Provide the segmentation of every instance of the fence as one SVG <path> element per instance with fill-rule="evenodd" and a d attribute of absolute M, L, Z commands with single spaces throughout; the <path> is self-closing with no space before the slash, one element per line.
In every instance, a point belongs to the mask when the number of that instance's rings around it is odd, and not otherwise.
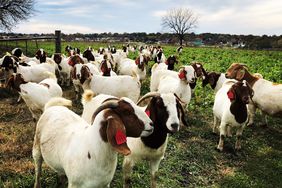
<path fill-rule="evenodd" d="M 18 47 L 25 48 L 25 50 L 24 50 L 26 55 L 33 55 L 28 52 L 28 41 L 35 41 L 36 49 L 39 49 L 39 46 L 38 41 L 47 40 L 55 40 L 55 52 L 57 53 L 61 53 L 61 32 L 60 30 L 56 30 L 55 32 L 55 36 L 51 36 L 35 37 L 17 38 L 0 39 L 0 53 L 1 57 L 6 51 L 9 51 L 10 52 L 13 48 Z M 15 45 L 11 45 L 12 42 L 16 42 L 16 44 Z M 31 52 L 34 53 L 34 52 L 35 51 Z"/>

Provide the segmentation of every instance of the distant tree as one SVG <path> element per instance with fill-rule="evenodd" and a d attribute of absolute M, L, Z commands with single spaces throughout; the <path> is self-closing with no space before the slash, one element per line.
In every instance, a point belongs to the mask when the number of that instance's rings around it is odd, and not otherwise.
<path fill-rule="evenodd" d="M 162 26 L 167 29 L 169 29 L 174 33 L 176 34 L 179 40 L 180 44 L 181 45 L 182 45 L 184 38 L 185 33 L 187 33 L 193 29 L 197 27 L 198 22 L 198 18 L 193 12 L 193 11 L 187 8 L 174 8 L 169 10 L 168 10 L 164 16 L 162 18 Z"/>
<path fill-rule="evenodd" d="M 6 30 L 10 31 L 15 25 L 19 23 L 19 21 L 26 20 L 34 13 L 34 0 L 0 0 L 0 29 L 2 30 Z"/>

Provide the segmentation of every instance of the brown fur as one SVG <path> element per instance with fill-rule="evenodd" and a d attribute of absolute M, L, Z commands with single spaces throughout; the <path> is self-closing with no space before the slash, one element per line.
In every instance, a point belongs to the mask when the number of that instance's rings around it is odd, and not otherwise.
<path fill-rule="evenodd" d="M 103 76 L 110 76 L 111 68 L 112 67 L 108 67 L 107 61 L 108 62 L 111 64 L 109 60 L 105 59 L 101 62 L 100 68 L 101 66 L 101 72 L 103 72 Z"/>
<path fill-rule="evenodd" d="M 88 68 L 85 64 L 84 66 L 82 66 L 81 70 L 81 74 L 80 83 L 83 84 L 87 78 L 88 80 L 89 76 L 90 78 L 92 74 L 91 73 L 89 67 Z"/>
<path fill-rule="evenodd" d="M 121 100 L 117 103 L 119 103 L 118 107 L 117 107 L 113 109 L 109 109 L 105 110 L 104 117 L 105 121 L 101 122 L 100 134 L 102 139 L 106 142 L 109 142 L 116 151 L 124 155 L 128 155 L 130 154 L 130 150 L 127 145 L 128 144 L 124 143 L 120 145 L 117 144 L 115 138 L 116 133 L 118 130 L 123 132 L 126 136 L 135 137 L 139 137 L 142 132 L 144 129 L 144 124 L 137 116 L 134 112 L 134 110 L 130 104 L 122 100 Z"/>
<path fill-rule="evenodd" d="M 7 88 L 11 88 L 16 90 L 16 91 L 20 92 L 20 85 L 23 84 L 27 83 L 24 79 L 22 75 L 20 74 L 15 74 L 17 75 L 12 75 L 9 79 L 6 85 Z"/>
<path fill-rule="evenodd" d="M 54 61 L 58 64 L 60 64 L 62 60 L 62 57 L 60 53 L 55 53 L 54 56 Z"/>
<path fill-rule="evenodd" d="M 69 62 L 68 64 L 72 66 L 76 65 L 74 64 L 80 64 L 78 63 L 83 64 L 84 64 L 84 62 L 82 58 L 78 55 L 73 55 L 75 56 L 70 57 Z"/>
<path fill-rule="evenodd" d="M 228 69 L 226 73 L 226 78 L 235 79 L 239 81 L 245 80 L 249 83 L 252 88 L 253 86 L 257 80 L 259 80 L 260 79 L 255 76 L 254 76 L 248 72 L 246 65 L 237 63 L 233 63 Z"/>
<path fill-rule="evenodd" d="M 71 70 L 71 75 L 72 79 L 77 79 L 76 72 L 76 67 L 73 67 Z"/>
<path fill-rule="evenodd" d="M 206 76 L 205 74 L 205 80 L 204 78 L 202 83 L 204 87 L 206 85 L 209 83 L 211 86 L 213 90 L 216 86 L 218 80 L 221 74 L 219 73 L 213 72 L 209 72 L 209 74 L 208 72 Z"/>
<path fill-rule="evenodd" d="M 235 99 L 231 101 L 230 112 L 234 115 L 236 120 L 238 123 L 242 123 L 246 121 L 248 116 L 246 104 L 250 103 L 249 102 L 249 97 L 251 97 L 252 99 L 253 94 L 253 90 L 247 84 L 247 87 L 242 85 L 244 84 L 240 81 L 232 85 L 232 87 L 228 90 L 234 93 L 235 97 Z"/>

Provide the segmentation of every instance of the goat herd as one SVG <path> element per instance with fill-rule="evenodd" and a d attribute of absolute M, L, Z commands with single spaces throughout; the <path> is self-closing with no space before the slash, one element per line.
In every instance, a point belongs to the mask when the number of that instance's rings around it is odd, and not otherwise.
<path fill-rule="evenodd" d="M 236 137 L 235 150 L 241 149 L 240 139 L 245 125 L 253 125 L 256 108 L 269 115 L 282 118 L 282 85 L 273 83 L 264 79 L 259 73 L 251 74 L 246 65 L 237 63 L 232 64 L 225 73 L 207 72 L 201 63 L 193 62 L 189 65 L 181 66 L 178 71 L 174 71 L 174 64 L 178 62 L 176 57 L 172 55 L 166 58 L 161 47 L 150 47 L 140 48 L 138 57 L 134 60 L 127 57 L 131 47 L 124 45 L 122 49 L 108 48 L 100 48 L 97 52 L 89 46 L 81 55 L 79 49 L 66 46 L 67 56 L 57 53 L 53 54 L 51 58 L 47 57 L 47 53 L 42 49 L 37 51 L 35 57 L 26 57 L 18 47 L 0 59 L 0 64 L 6 78 L 6 87 L 16 90 L 25 102 L 33 117 L 37 122 L 32 153 L 35 165 L 35 187 L 40 187 L 41 168 L 43 160 L 61 176 L 66 176 L 68 181 L 68 187 L 109 187 L 114 175 L 117 163 L 117 153 L 124 155 L 123 168 L 124 187 L 130 187 L 130 174 L 135 163 L 140 160 L 145 159 L 150 162 L 151 170 L 151 187 L 156 187 L 156 173 L 166 150 L 168 139 L 168 133 L 173 133 L 179 131 L 181 125 L 187 126 L 186 118 L 187 106 L 190 101 L 197 79 L 201 78 L 204 86 L 209 84 L 215 92 L 215 97 L 213 109 L 214 119 L 214 132 L 219 131 L 219 141 L 217 149 L 222 151 L 224 146 L 224 137 L 231 135 L 231 128 L 236 128 Z M 82 99 L 83 111 L 81 117 L 66 107 L 73 105 L 71 101 L 62 97 L 63 92 L 61 86 L 68 86 L 72 83 L 75 89 L 77 101 L 83 91 Z M 148 62 L 153 59 L 155 63 L 151 69 L 150 92 L 140 98 L 140 91 L 142 82 L 146 77 Z M 143 101 L 147 101 L 144 107 L 137 106 Z"/>

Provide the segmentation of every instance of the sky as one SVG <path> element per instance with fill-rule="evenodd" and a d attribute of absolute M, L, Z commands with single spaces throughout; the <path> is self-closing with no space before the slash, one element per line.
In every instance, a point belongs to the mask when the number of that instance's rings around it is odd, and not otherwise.
<path fill-rule="evenodd" d="M 168 9 L 182 7 L 190 8 L 198 18 L 198 27 L 192 31 L 196 33 L 220 33 L 229 34 L 278 35 L 282 34 L 282 0 L 136 0 L 134 1 L 126 0 L 36 0 L 35 9 L 38 11 L 27 21 L 22 22 L 13 29 L 13 32 L 22 33 L 54 33 L 54 30 L 60 30 L 64 33 L 96 33 L 109 32 L 116 33 L 147 32 L 145 33 L 168 32 L 161 25 L 161 19 Z"/>

